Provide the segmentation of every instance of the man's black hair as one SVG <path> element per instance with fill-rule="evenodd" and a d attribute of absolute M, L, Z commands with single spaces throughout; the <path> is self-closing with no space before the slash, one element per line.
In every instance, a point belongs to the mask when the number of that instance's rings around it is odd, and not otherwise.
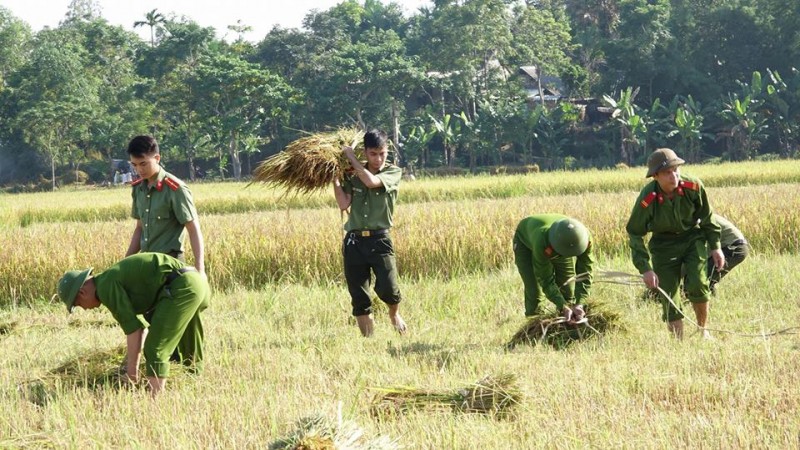
<path fill-rule="evenodd" d="M 388 136 L 384 131 L 377 129 L 373 129 L 364 134 L 364 145 L 365 149 L 382 149 L 387 147 L 388 140 Z"/>
<path fill-rule="evenodd" d="M 153 156 L 160 153 L 159 147 L 157 141 L 151 136 L 141 135 L 133 138 L 130 142 L 127 149 L 127 153 L 132 156 L 140 157 L 147 156 Z"/>

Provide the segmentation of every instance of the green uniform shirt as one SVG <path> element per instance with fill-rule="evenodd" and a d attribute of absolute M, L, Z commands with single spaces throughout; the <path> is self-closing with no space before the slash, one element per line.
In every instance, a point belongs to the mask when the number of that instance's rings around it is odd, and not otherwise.
<path fill-rule="evenodd" d="M 649 232 L 653 233 L 652 239 L 681 239 L 689 233 L 699 230 L 703 233 L 709 250 L 720 249 L 720 227 L 712 217 L 712 210 L 709 204 L 706 192 L 700 180 L 681 173 L 679 184 L 672 199 L 667 198 L 655 180 L 647 184 L 641 191 L 634 206 L 626 227 L 634 265 L 642 274 L 652 269 L 649 253 L 644 242 L 644 236 Z"/>
<path fill-rule="evenodd" d="M 716 213 L 712 215 L 714 219 L 720 226 L 721 230 L 720 242 L 722 247 L 727 247 L 731 245 L 737 240 L 746 241 L 746 240 L 742 232 L 729 221 L 725 218 Z"/>
<path fill-rule="evenodd" d="M 559 311 L 564 307 L 566 301 L 555 280 L 554 262 L 573 257 L 565 257 L 557 254 L 550 244 L 548 235 L 551 224 L 569 217 L 559 214 L 539 214 L 528 217 L 519 223 L 516 234 L 522 244 L 532 251 L 533 271 L 537 282 L 548 299 L 555 304 Z M 575 274 L 589 273 L 588 279 L 576 283 L 575 290 L 575 303 L 580 303 L 589 296 L 592 280 L 591 275 L 594 263 L 590 234 L 588 247 L 584 253 L 575 257 Z"/>
<path fill-rule="evenodd" d="M 166 253 L 183 251 L 184 231 L 186 223 L 197 219 L 197 212 L 194 205 L 192 195 L 187 186 L 177 178 L 161 168 L 153 185 L 149 187 L 147 180 L 142 180 L 133 186 L 132 193 L 132 218 L 142 220 L 142 233 L 140 243 L 140 251 Z"/>
<path fill-rule="evenodd" d="M 145 328 L 149 325 L 142 315 L 153 308 L 168 274 L 184 266 L 180 261 L 167 255 L 159 253 L 138 253 L 120 261 L 94 277 L 98 299 L 107 307 L 126 335 L 130 334 L 139 329 Z"/>
<path fill-rule="evenodd" d="M 382 181 L 383 187 L 368 189 L 356 175 L 346 176 L 342 186 L 344 192 L 351 195 L 351 210 L 347 221 L 344 227 L 346 231 L 359 230 L 369 230 L 390 229 L 393 224 L 393 211 L 403 170 L 393 165 L 385 165 L 382 170 L 374 175 Z"/>

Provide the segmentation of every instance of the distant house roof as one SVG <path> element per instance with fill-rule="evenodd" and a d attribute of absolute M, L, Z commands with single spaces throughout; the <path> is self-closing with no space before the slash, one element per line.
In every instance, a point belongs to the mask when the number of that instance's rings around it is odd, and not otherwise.
<path fill-rule="evenodd" d="M 536 66 L 520 66 L 518 73 L 523 76 L 523 82 L 530 97 L 539 97 L 538 86 L 538 71 Z M 563 90 L 563 82 L 559 77 L 544 75 L 541 81 L 545 100 L 556 100 L 562 96 L 561 93 Z"/>

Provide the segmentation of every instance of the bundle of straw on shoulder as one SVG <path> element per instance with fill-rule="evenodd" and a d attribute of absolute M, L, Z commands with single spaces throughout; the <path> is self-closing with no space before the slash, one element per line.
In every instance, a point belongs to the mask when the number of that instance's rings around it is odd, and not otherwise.
<path fill-rule="evenodd" d="M 356 155 L 363 156 L 363 131 L 356 128 L 344 128 L 333 131 L 311 134 L 289 143 L 281 152 L 266 159 L 257 166 L 253 173 L 253 182 L 261 182 L 275 185 L 285 189 L 287 193 L 293 192 L 306 194 L 321 189 L 329 187 L 334 180 L 343 178 L 345 171 L 351 167 L 341 150 L 345 146 L 350 146 L 356 151 Z"/>

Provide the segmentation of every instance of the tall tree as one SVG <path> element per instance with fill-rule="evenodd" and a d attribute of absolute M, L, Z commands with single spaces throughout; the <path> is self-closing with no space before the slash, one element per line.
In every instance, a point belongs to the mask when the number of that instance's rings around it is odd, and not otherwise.
<path fill-rule="evenodd" d="M 281 78 L 258 66 L 231 55 L 217 54 L 202 58 L 190 82 L 195 88 L 194 94 L 200 96 L 204 101 L 199 105 L 204 116 L 213 119 L 209 124 L 218 128 L 220 136 L 224 136 L 225 142 L 233 169 L 234 179 L 241 180 L 241 169 L 240 150 L 243 142 L 252 142 L 253 137 L 258 137 L 262 125 L 276 114 L 275 110 L 285 109 L 286 99 L 291 96 L 290 88 Z"/>
<path fill-rule="evenodd" d="M 514 52 L 510 59 L 514 66 L 529 65 L 536 65 L 538 88 L 541 103 L 544 104 L 542 80 L 545 74 L 560 75 L 571 63 L 569 55 L 573 48 L 569 26 L 565 21 L 558 21 L 549 10 L 544 10 L 528 6 L 516 8 L 512 30 L 514 38 L 513 43 Z"/>
<path fill-rule="evenodd" d="M 157 9 L 154 9 L 146 13 L 144 21 L 138 21 L 134 22 L 133 27 L 136 28 L 143 26 L 148 26 L 150 29 L 150 42 L 151 48 L 155 47 L 155 30 L 161 25 L 166 22 L 166 17 L 162 14 L 157 11 Z"/>
<path fill-rule="evenodd" d="M 43 30 L 37 35 L 35 48 L 29 61 L 16 73 L 12 82 L 14 93 L 11 100 L 17 112 L 13 126 L 21 132 L 26 142 L 47 155 L 51 163 L 51 174 L 54 189 L 56 163 L 62 161 L 67 157 L 74 157 L 86 135 L 86 125 L 98 102 L 97 91 L 97 80 L 85 73 L 83 64 L 86 57 L 86 51 L 76 37 L 74 30 L 67 29 Z"/>

